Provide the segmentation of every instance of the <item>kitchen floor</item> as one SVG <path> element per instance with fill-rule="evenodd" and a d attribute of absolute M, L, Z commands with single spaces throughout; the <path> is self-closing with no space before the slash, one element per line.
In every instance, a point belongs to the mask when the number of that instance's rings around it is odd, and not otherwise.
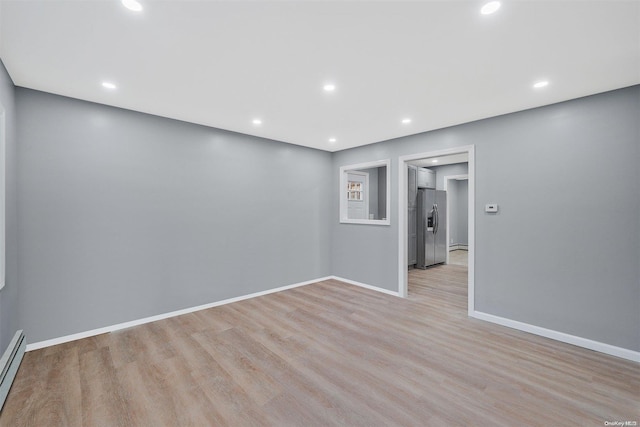
<path fill-rule="evenodd" d="M 457 250 L 450 251 L 449 256 L 449 264 L 460 265 L 468 266 L 468 251 L 459 249 Z"/>

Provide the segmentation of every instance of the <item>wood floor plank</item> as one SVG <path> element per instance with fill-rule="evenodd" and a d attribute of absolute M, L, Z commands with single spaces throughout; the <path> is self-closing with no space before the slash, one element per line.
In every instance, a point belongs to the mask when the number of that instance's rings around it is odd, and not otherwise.
<path fill-rule="evenodd" d="M 13 421 L 6 424 L 0 417 L 0 425 L 15 426 L 68 425 L 81 425 L 81 407 L 78 403 L 81 395 L 79 375 L 78 354 L 74 348 L 67 351 L 54 352 L 47 355 L 44 351 L 39 355 L 26 354 L 24 364 L 19 370 L 29 379 L 23 383 L 17 382 L 16 387 L 12 387 L 11 394 L 22 403 L 20 409 Z"/>
<path fill-rule="evenodd" d="M 129 419 L 132 426 L 150 427 L 155 426 L 169 425 L 169 421 L 175 421 L 174 414 L 163 407 L 158 406 L 160 402 L 154 399 L 154 390 L 158 388 L 154 383 L 149 391 L 149 383 L 141 371 L 139 362 L 131 362 L 117 369 L 117 378 L 122 388 L 122 396 L 128 401 L 134 401 L 137 403 L 129 408 Z"/>
<path fill-rule="evenodd" d="M 236 327 L 222 332 L 210 334 L 206 332 L 196 334 L 195 338 L 234 379 L 234 380 L 259 407 L 267 402 L 282 391 L 277 382 L 273 378 L 271 373 L 257 368 L 258 361 L 248 356 L 247 350 L 240 345 L 243 341 L 242 334 Z"/>
<path fill-rule="evenodd" d="M 464 251 L 457 251 L 454 264 L 409 272 L 409 297 L 405 299 L 330 280 L 27 353 L 0 417 L 0 426 L 279 426 L 549 426 L 602 426 L 607 421 L 640 421 L 640 364 L 467 317 L 467 271 Z"/>
<path fill-rule="evenodd" d="M 117 376 L 109 348 L 105 347 L 96 350 L 83 353 L 80 357 L 79 370 L 81 381 L 81 392 L 82 424 L 59 424 L 62 425 L 77 425 L 107 427 L 112 426 L 125 427 L 131 425 L 129 404 L 133 402 L 126 399 Z M 57 425 L 55 422 L 48 425 Z"/>

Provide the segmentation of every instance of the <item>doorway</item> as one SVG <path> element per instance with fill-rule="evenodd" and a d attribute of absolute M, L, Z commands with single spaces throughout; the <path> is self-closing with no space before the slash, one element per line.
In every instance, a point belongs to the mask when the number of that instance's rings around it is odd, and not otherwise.
<path fill-rule="evenodd" d="M 410 164 L 422 159 L 434 159 L 439 157 L 460 154 L 466 154 L 468 164 L 467 181 L 468 190 L 467 195 L 467 203 L 468 265 L 468 293 L 468 313 L 472 314 L 474 309 L 474 230 L 475 218 L 474 214 L 475 198 L 475 167 L 474 146 L 470 145 L 448 149 L 412 154 L 399 157 L 399 179 L 398 216 L 399 220 L 398 261 L 399 280 L 398 292 L 401 297 L 408 297 L 408 250 L 409 234 L 408 207 L 408 173 Z M 447 236 L 448 243 L 451 237 Z"/>

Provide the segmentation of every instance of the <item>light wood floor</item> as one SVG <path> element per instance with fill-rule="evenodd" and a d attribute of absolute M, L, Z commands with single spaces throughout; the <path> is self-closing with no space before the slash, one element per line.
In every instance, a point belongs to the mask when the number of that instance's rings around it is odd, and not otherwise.
<path fill-rule="evenodd" d="M 335 281 L 328 281 L 27 353 L 0 418 L 1 426 L 284 426 L 601 426 L 607 421 L 640 421 L 640 365 L 631 362 L 466 317 L 466 266 L 448 265 L 410 272 L 410 299 L 400 299 Z"/>
<path fill-rule="evenodd" d="M 449 252 L 449 264 L 461 265 L 466 266 L 468 265 L 468 251 L 459 249 L 458 250 L 454 250 Z"/>

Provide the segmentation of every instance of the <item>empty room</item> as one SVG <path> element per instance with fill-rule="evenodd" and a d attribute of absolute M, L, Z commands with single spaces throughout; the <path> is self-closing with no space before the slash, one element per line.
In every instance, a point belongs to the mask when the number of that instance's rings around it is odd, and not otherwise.
<path fill-rule="evenodd" d="M 356 1 L 0 0 L 0 427 L 53 426 L 638 426 L 640 413 L 640 0 L 546 1 Z"/>

